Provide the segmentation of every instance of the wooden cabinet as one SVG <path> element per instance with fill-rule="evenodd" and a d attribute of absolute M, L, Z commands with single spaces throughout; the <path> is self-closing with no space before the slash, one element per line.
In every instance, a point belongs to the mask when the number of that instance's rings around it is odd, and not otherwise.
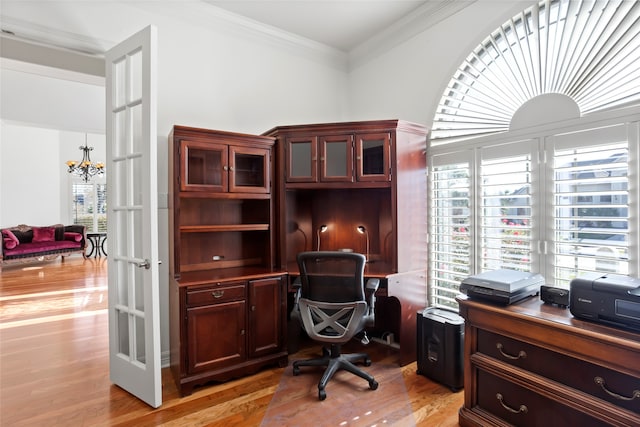
<path fill-rule="evenodd" d="M 205 140 L 185 139 L 180 139 L 180 157 L 181 161 L 179 178 L 181 191 L 226 192 L 270 193 L 270 149 L 230 144 L 225 141 L 225 137 L 221 137 L 221 143 L 213 143 Z"/>
<path fill-rule="evenodd" d="M 404 365 L 416 360 L 416 313 L 426 306 L 427 189 L 426 152 L 428 131 L 422 126 L 398 120 L 335 123 L 276 127 L 264 134 L 276 138 L 276 177 L 274 184 L 278 229 L 276 265 L 293 273 L 297 272 L 296 257 L 299 252 L 313 250 L 351 250 L 365 254 L 368 260 L 364 275 L 382 279 L 382 288 L 378 291 L 376 328 L 381 332 L 392 332 L 400 341 L 400 363 Z M 365 233 L 358 232 L 359 226 L 364 227 Z"/>
<path fill-rule="evenodd" d="M 275 268 L 274 231 L 274 205 L 271 191 L 273 138 L 211 130 L 175 126 L 169 138 L 169 158 L 171 167 L 169 179 L 170 265 L 170 310 L 171 366 L 181 394 L 189 394 L 194 386 L 215 380 L 220 381 L 254 372 L 267 364 L 286 364 L 286 273 Z"/>
<path fill-rule="evenodd" d="M 383 132 L 381 133 L 364 133 L 356 134 L 355 139 L 355 152 L 356 180 L 360 182 L 369 181 L 389 181 L 391 177 L 390 157 L 391 139 L 390 133 Z"/>
<path fill-rule="evenodd" d="M 569 310 L 543 304 L 538 298 L 531 298 L 509 306 L 497 306 L 459 297 L 460 313 L 465 319 L 465 403 L 459 414 L 459 421 L 462 426 L 511 425 L 532 426 L 566 426 L 570 425 L 607 426 L 614 425 L 623 426 L 640 425 L 640 334 L 572 318 Z"/>
<path fill-rule="evenodd" d="M 258 267 L 270 272 L 274 265 L 274 207 L 271 189 L 273 138 L 176 126 L 170 136 L 170 162 L 172 166 L 169 180 L 170 196 L 169 205 L 171 212 L 169 220 L 171 228 L 170 249 L 173 261 L 170 266 L 171 276 L 179 277 L 181 272 L 242 267 Z"/>
<path fill-rule="evenodd" d="M 183 273 L 181 281 L 174 281 L 171 287 L 170 304 L 171 322 L 171 367 L 179 389 L 182 395 L 189 395 L 194 387 L 212 381 L 225 381 L 232 378 L 257 372 L 262 367 L 275 364 L 286 366 L 288 360 L 286 350 L 286 274 L 249 274 L 245 277 L 235 276 L 227 280 L 209 281 L 214 274 L 204 271 Z"/>
<path fill-rule="evenodd" d="M 285 146 L 283 152 L 286 159 L 284 171 L 287 183 L 351 183 L 365 181 L 390 181 L 390 133 L 365 133 L 359 134 L 352 131 L 321 134 L 298 135 L 303 132 L 284 138 Z"/>

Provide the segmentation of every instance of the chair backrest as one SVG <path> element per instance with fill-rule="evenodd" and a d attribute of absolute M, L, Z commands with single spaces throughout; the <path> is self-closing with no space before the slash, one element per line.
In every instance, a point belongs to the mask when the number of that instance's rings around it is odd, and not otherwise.
<path fill-rule="evenodd" d="M 311 300 L 324 302 L 337 303 L 360 301 L 365 301 L 364 278 L 364 271 L 366 259 L 364 255 L 358 253 L 334 251 L 315 251 L 298 253 L 297 260 L 300 271 L 301 287 L 301 297 Z"/>

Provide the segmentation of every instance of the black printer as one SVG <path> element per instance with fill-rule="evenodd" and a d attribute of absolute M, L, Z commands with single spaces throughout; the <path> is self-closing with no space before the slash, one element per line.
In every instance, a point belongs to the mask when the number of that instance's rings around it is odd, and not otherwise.
<path fill-rule="evenodd" d="M 640 279 L 621 275 L 597 273 L 590 273 L 574 279 L 570 283 L 570 310 L 573 316 L 612 325 L 640 329 Z"/>

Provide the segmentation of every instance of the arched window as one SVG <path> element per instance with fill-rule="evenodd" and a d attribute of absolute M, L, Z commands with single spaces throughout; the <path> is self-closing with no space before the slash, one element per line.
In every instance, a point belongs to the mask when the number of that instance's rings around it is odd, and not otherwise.
<path fill-rule="evenodd" d="M 476 136 L 584 115 L 602 110 L 640 102 L 640 2 L 624 0 L 544 0 L 515 16 L 498 28 L 473 50 L 459 67 L 445 90 L 435 114 L 432 129 L 432 146 Z"/>
<path fill-rule="evenodd" d="M 640 1 L 546 0 L 528 8 L 498 28 L 471 53 L 455 73 L 445 91 L 434 118 L 429 156 L 429 305 L 455 307 L 460 282 L 469 275 L 502 268 L 542 273 L 546 283 L 568 288 L 572 279 L 584 273 L 612 273 L 636 276 L 640 275 L 640 210 L 640 80 Z"/>

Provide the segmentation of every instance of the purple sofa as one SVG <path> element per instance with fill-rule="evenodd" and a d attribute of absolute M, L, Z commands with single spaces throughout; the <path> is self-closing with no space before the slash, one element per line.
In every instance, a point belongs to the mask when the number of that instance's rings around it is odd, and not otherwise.
<path fill-rule="evenodd" d="M 35 260 L 52 259 L 58 256 L 67 256 L 75 253 L 79 253 L 86 257 L 86 227 L 82 225 L 64 225 L 60 224 L 42 227 L 23 225 L 2 229 L 2 244 L 0 252 L 0 266 L 15 262 L 25 262 Z"/>

